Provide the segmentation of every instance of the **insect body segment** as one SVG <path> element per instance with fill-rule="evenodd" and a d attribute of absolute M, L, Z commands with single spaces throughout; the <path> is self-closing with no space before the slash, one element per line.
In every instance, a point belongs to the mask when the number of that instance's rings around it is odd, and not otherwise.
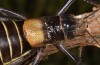
<path fill-rule="evenodd" d="M 11 21 L 7 22 L 5 21 L 1 21 L 0 24 L 0 57 L 1 61 L 0 62 L 2 62 L 2 64 L 5 64 L 7 62 L 11 61 L 11 60 L 20 56 L 24 53 L 30 49 L 28 48 L 31 48 L 27 41 L 25 40 L 22 33 L 24 33 L 20 30 L 22 30 L 21 26 L 22 28 L 22 23 L 21 25 L 22 21 L 21 23 L 19 22 L 15 23 L 17 22 Z"/>
<path fill-rule="evenodd" d="M 27 20 L 24 22 L 23 29 L 25 35 L 27 39 L 32 47 L 37 47 L 38 46 L 39 48 L 41 42 L 42 43 L 44 41 L 44 37 L 43 24 L 41 20 L 39 19 L 30 19 L 28 20 Z"/>

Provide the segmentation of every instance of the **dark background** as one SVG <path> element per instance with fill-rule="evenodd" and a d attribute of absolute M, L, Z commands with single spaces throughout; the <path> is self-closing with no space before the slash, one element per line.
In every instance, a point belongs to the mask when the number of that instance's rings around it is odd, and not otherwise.
<path fill-rule="evenodd" d="M 19 13 L 28 18 L 37 18 L 43 16 L 47 16 L 56 15 L 56 14 L 67 1 L 68 0 L 0 0 L 0 7 L 3 8 Z M 83 63 L 84 61 L 83 65 L 100 65 L 100 49 L 93 47 L 84 47 L 83 54 L 82 53 Z M 71 60 L 62 53 L 60 52 L 58 52 L 58 53 L 50 55 L 47 60 L 42 61 L 38 64 L 41 65 L 75 65 Z M 68 10 L 65 14 L 72 14 L 76 15 L 81 14 L 83 13 L 92 11 L 92 5 L 90 4 L 88 4 L 82 0 L 77 0 L 77 2 L 76 0 L 74 4 L 73 2 L 73 4 Z M 78 56 L 78 47 L 76 48 L 74 48 L 70 50 L 75 56 Z"/>

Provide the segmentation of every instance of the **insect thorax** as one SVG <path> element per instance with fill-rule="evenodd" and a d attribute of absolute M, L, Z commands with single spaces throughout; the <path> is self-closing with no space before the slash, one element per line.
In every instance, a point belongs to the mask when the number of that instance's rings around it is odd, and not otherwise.
<path fill-rule="evenodd" d="M 74 18 L 70 15 L 63 15 L 59 16 L 53 16 L 43 17 L 40 19 L 44 21 L 44 27 L 43 28 L 45 36 L 44 34 L 45 40 L 45 42 L 49 43 L 47 42 L 51 43 L 55 41 L 60 41 L 65 39 L 65 37 L 68 39 L 74 38 L 74 34 L 73 31 L 74 33 L 76 23 Z"/>

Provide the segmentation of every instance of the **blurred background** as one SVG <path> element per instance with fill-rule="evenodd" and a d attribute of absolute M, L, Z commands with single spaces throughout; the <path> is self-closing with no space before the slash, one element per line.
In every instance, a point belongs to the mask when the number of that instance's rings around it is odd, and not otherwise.
<path fill-rule="evenodd" d="M 56 14 L 68 0 L 0 0 L 0 7 L 6 9 L 16 12 L 28 18 L 37 18 L 43 16 L 49 16 L 56 15 Z M 83 61 L 83 65 L 100 65 L 100 49 L 93 47 L 84 47 L 84 49 L 82 55 Z M 49 57 L 48 55 L 48 59 L 45 60 L 40 62 L 39 65 L 75 65 L 72 61 L 61 52 L 58 52 L 58 53 L 50 55 Z M 76 15 L 81 14 L 83 13 L 92 11 L 92 7 L 93 7 L 92 5 L 87 3 L 82 0 L 78 0 L 76 1 L 75 1 L 71 7 L 67 10 L 65 14 L 72 14 Z M 76 56 L 78 56 L 78 47 L 76 48 L 70 49 L 71 52 Z"/>

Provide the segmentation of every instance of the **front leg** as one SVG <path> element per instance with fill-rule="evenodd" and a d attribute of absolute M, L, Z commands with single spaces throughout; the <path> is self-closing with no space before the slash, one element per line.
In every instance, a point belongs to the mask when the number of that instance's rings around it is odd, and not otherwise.
<path fill-rule="evenodd" d="M 81 60 L 72 55 L 72 53 L 64 46 L 62 42 L 59 42 L 55 44 L 54 45 L 67 56 L 77 65 L 81 65 L 80 61 Z"/>
<path fill-rule="evenodd" d="M 25 20 L 27 18 L 23 16 L 14 12 L 1 8 L 0 9 L 0 16 L 3 18 L 12 18 L 13 20 L 13 18 L 21 20 Z"/>

